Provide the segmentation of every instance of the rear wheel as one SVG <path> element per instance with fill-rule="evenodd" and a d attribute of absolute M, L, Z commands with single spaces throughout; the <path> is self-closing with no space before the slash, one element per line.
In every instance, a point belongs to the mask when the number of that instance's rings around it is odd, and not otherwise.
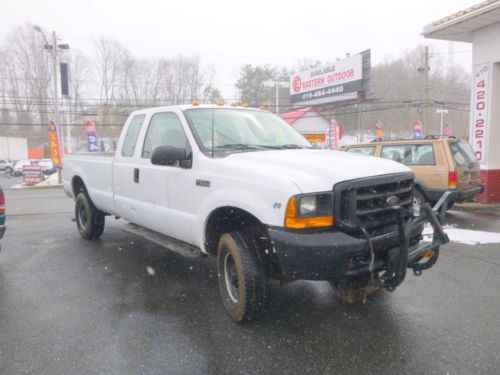
<path fill-rule="evenodd" d="M 104 213 L 95 207 L 84 192 L 80 192 L 77 196 L 75 203 L 75 217 L 78 230 L 80 234 L 84 239 L 91 240 L 97 239 L 103 234 L 105 222 L 105 217 Z"/>
<path fill-rule="evenodd" d="M 264 271 L 263 262 L 256 241 L 250 236 L 239 231 L 223 234 L 220 239 L 217 251 L 217 258 L 219 289 L 224 308 L 231 319 L 237 322 L 249 321 L 260 315 L 267 304 L 269 300 L 269 284 L 268 279 Z"/>

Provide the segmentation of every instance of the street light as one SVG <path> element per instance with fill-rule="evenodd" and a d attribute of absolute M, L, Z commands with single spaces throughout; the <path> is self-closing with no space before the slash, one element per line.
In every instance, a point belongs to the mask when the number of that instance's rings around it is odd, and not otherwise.
<path fill-rule="evenodd" d="M 440 114 L 440 136 L 442 136 L 444 135 L 444 131 L 443 124 L 444 126 L 443 116 L 446 114 L 448 114 L 448 110 L 443 108 L 439 108 L 436 110 L 436 114 Z"/>
<path fill-rule="evenodd" d="M 57 75 L 58 67 L 58 49 L 66 50 L 70 49 L 68 44 L 57 44 L 57 36 L 55 31 L 52 32 L 52 44 L 50 44 L 42 28 L 38 25 L 34 25 L 33 28 L 36 31 L 42 34 L 46 44 L 45 44 L 44 48 L 50 51 L 50 54 L 52 58 L 53 66 L 53 73 L 52 77 L 53 83 L 53 96 L 54 114 L 57 132 L 61 137 L 62 141 L 62 134 L 60 126 L 60 119 L 57 83 L 58 79 Z M 61 171 L 59 167 L 58 172 L 58 178 L 60 184 L 62 182 Z M 65 150 L 61 146 L 61 155 L 63 155 Z"/>
<path fill-rule="evenodd" d="M 276 115 L 279 115 L 279 88 L 280 86 L 285 87 L 290 87 L 290 83 L 287 81 L 274 81 L 270 79 L 263 82 L 264 87 L 268 87 L 269 88 L 275 86 L 276 90 L 275 94 L 276 106 L 276 112 L 275 110 Z"/>

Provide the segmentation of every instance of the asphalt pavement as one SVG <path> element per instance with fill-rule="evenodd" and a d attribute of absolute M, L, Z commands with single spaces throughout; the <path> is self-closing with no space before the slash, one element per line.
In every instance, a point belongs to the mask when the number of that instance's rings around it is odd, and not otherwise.
<path fill-rule="evenodd" d="M 242 325 L 235 324 L 226 317 L 218 296 L 216 266 L 213 258 L 185 258 L 120 231 L 125 222 L 107 217 L 105 234 L 97 241 L 85 241 L 79 235 L 72 221 L 73 203 L 60 189 L 41 190 L 7 190 L 7 231 L 0 254 L 0 374 L 232 374 L 241 373 L 298 374 L 403 374 L 498 374 L 500 364 L 500 245 L 496 244 L 471 246 L 453 243 L 446 245 L 436 266 L 419 277 L 409 274 L 403 285 L 393 293 L 382 292 L 361 305 L 345 305 L 338 301 L 327 283 L 300 281 L 281 286 L 273 285 L 273 301 L 265 316 L 257 321 Z M 450 214 L 450 220 L 473 229 L 500 231 L 498 212 L 493 209 L 485 219 L 472 210 L 461 209 Z"/>

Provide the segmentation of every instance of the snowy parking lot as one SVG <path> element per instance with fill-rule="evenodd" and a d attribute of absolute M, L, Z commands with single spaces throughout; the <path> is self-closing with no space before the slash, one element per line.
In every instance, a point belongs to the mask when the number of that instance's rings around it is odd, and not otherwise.
<path fill-rule="evenodd" d="M 447 215 L 446 230 L 452 241 L 443 248 L 437 265 L 419 278 L 410 273 L 404 284 L 393 293 L 383 293 L 368 300 L 367 304 L 353 306 L 340 303 L 326 282 L 298 282 L 273 287 L 274 299 L 264 319 L 244 325 L 236 325 L 227 318 L 219 301 L 215 261 L 210 258 L 184 258 L 121 231 L 122 221 L 107 217 L 107 229 L 100 241 L 90 242 L 82 240 L 70 219 L 73 215 L 73 202 L 59 189 L 33 190 L 7 190 L 7 231 L 0 254 L 0 373 L 74 374 L 87 373 L 360 373 L 496 373 L 500 360 L 499 343 L 500 273 L 500 210 L 496 206 L 484 207 L 461 205 Z M 15 182 L 0 178 L 0 183 L 4 189 Z"/>

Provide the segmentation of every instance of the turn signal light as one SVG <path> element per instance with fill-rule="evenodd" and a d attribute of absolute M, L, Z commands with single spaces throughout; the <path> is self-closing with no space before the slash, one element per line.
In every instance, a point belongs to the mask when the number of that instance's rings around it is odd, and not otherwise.
<path fill-rule="evenodd" d="M 435 253 L 433 250 L 427 250 L 421 255 L 425 258 L 429 258 L 429 259 L 433 257 L 434 257 Z"/>
<path fill-rule="evenodd" d="M 200 102 L 199 100 L 195 99 L 196 100 L 192 100 L 192 105 L 195 106 L 199 106 Z"/>
<path fill-rule="evenodd" d="M 449 172 L 448 179 L 448 187 L 451 189 L 456 189 L 457 187 L 457 172 L 455 171 L 453 172 Z"/>
<path fill-rule="evenodd" d="M 4 193 L 1 189 L 0 191 L 0 216 L 6 215 L 5 214 L 5 206 L 4 208 L 5 202 L 5 198 Z"/>
<path fill-rule="evenodd" d="M 330 227 L 334 225 L 334 220 L 333 216 L 323 216 L 303 217 L 297 216 L 297 201 L 295 197 L 292 197 L 289 201 L 287 205 L 285 220 L 285 227 L 291 229 L 315 228 L 316 227 Z"/>

